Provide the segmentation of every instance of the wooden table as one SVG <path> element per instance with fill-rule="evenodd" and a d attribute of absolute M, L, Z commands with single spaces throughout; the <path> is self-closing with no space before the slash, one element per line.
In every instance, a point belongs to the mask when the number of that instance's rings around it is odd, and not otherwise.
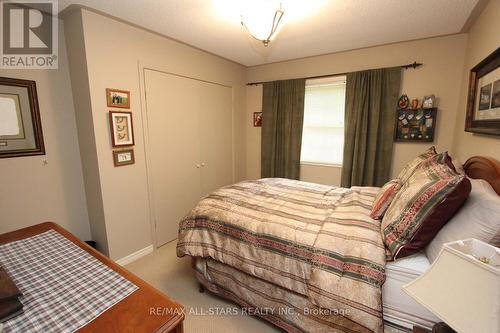
<path fill-rule="evenodd" d="M 103 263 L 140 288 L 77 331 L 81 333 L 94 332 L 119 333 L 149 333 L 154 332 L 160 333 L 169 332 L 182 333 L 184 316 L 183 307 L 144 281 L 80 240 L 62 227 L 52 222 L 47 222 L 0 235 L 0 245 L 10 242 L 23 239 L 52 229 L 58 232 Z M 162 309 L 157 311 L 154 309 Z"/>

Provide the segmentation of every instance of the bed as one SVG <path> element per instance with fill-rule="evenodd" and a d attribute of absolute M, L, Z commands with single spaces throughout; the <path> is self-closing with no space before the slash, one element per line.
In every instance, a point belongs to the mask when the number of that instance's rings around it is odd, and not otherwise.
<path fill-rule="evenodd" d="M 439 319 L 404 294 L 401 286 L 421 275 L 431 263 L 424 250 L 386 264 L 387 249 L 380 234 L 380 222 L 369 217 L 373 202 L 380 189 L 371 187 L 338 188 L 284 179 L 262 179 L 235 184 L 214 192 L 202 200 L 180 224 L 177 256 L 193 256 L 193 266 L 200 285 L 211 292 L 237 303 L 250 313 L 261 317 L 288 332 L 383 332 L 383 320 L 405 327 L 419 326 L 430 327 Z M 475 157 L 468 160 L 464 166 L 467 177 L 484 179 L 492 189 L 500 193 L 500 164 L 495 160 L 482 157 Z"/>
<path fill-rule="evenodd" d="M 111 271 L 118 278 L 129 283 L 134 286 L 130 293 L 100 314 L 88 312 L 86 317 L 78 316 L 79 308 L 85 308 L 92 304 L 92 309 L 100 305 L 100 300 L 96 295 L 82 302 L 82 298 L 76 299 L 69 297 L 68 305 L 77 304 L 75 311 L 70 311 L 66 317 L 64 311 L 58 312 L 56 294 L 63 298 L 73 293 L 78 294 L 78 290 L 67 290 L 61 293 L 62 289 L 72 284 L 85 288 L 86 281 L 68 281 L 76 279 L 75 275 L 69 276 L 69 280 L 54 289 L 54 284 L 46 283 L 34 277 L 31 281 L 51 291 L 35 299 L 29 297 L 37 293 L 27 283 L 18 285 L 23 293 L 26 319 L 22 315 L 13 319 L 18 321 L 20 326 L 29 321 L 34 317 L 33 313 L 43 314 L 49 303 L 50 316 L 41 317 L 41 325 L 18 328 L 22 326 L 3 327 L 5 331 L 30 332 L 73 332 L 77 326 L 76 332 L 114 332 L 118 333 L 127 332 L 164 332 L 183 333 L 182 323 L 184 318 L 183 307 L 136 276 L 86 244 L 57 224 L 50 222 L 40 224 L 0 235 L 0 250 L 5 252 L 0 254 L 0 258 L 6 258 L 6 252 L 11 250 L 23 242 L 29 242 L 28 249 L 34 249 L 33 245 L 38 245 L 47 249 L 43 251 L 36 251 L 31 258 L 19 252 L 16 259 L 21 258 L 25 261 L 35 258 L 29 269 L 31 273 L 36 272 L 35 265 L 44 270 L 43 279 L 52 281 L 57 278 L 52 274 L 57 264 L 50 260 L 51 256 L 51 249 L 55 248 L 54 240 L 64 242 L 66 252 L 62 253 L 62 258 L 71 258 L 68 249 L 73 253 L 77 253 L 79 259 L 65 264 L 64 270 L 55 275 L 59 275 L 70 270 L 69 266 L 82 266 L 90 262 Z M 0 260 L 0 264 L 5 268 L 9 268 L 16 283 L 21 281 L 19 273 L 20 262 L 9 266 L 7 260 Z M 88 273 L 93 284 L 98 284 L 102 278 L 99 271 L 93 271 Z M 37 244 L 33 241 L 42 237 L 49 237 L 50 243 L 46 244 Z M 151 314 L 151 309 L 171 309 L 171 312 L 164 312 L 160 315 Z M 119 286 L 111 286 L 111 293 L 115 293 Z M 75 319 L 78 323 L 70 322 L 68 318 Z M 83 264 L 83 257 L 87 257 L 87 262 Z M 62 323 L 73 324 L 72 328 Z M 49 328 L 51 320 L 53 325 Z"/>

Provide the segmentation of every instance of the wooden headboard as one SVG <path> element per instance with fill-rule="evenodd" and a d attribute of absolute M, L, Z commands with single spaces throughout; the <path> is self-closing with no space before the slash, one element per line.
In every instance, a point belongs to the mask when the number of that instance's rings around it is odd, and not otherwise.
<path fill-rule="evenodd" d="M 487 157 L 475 156 L 468 159 L 464 165 L 464 169 L 467 175 L 471 178 L 478 179 L 482 179 L 488 182 L 492 186 L 496 193 L 500 195 L 500 162 L 495 159 Z"/>

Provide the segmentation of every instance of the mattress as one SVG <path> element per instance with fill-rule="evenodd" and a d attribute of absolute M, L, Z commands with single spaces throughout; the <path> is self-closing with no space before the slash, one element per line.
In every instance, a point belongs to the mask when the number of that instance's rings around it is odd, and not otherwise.
<path fill-rule="evenodd" d="M 384 320 L 404 327 L 411 328 L 415 325 L 427 328 L 432 328 L 433 324 L 441 321 L 440 319 L 414 300 L 403 291 L 402 286 L 408 283 L 424 273 L 431 264 L 423 252 L 391 262 L 388 262 L 386 266 L 386 280 L 382 288 L 382 293 Z"/>

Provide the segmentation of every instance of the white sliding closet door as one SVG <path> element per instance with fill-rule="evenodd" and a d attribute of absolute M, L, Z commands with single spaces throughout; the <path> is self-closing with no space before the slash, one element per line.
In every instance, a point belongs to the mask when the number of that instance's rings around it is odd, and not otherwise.
<path fill-rule="evenodd" d="M 157 246 L 173 240 L 177 237 L 179 221 L 193 208 L 203 195 L 232 182 L 232 88 L 152 70 L 145 70 L 144 76 L 145 82 L 149 145 L 149 174 L 151 183 Z"/>
<path fill-rule="evenodd" d="M 196 91 L 198 85 L 196 81 L 159 72 L 146 70 L 145 74 L 147 111 L 148 117 L 151 186 L 153 190 L 154 218 L 156 226 L 156 236 L 158 246 L 177 238 L 178 222 L 194 205 L 199 199 L 201 194 L 200 187 L 201 179 L 200 170 L 195 166 L 199 163 L 200 153 L 200 142 L 198 138 L 199 119 L 198 112 L 200 101 L 197 95 L 188 93 Z"/>
<path fill-rule="evenodd" d="M 200 109 L 200 127 L 202 172 L 202 195 L 205 195 L 221 187 L 232 183 L 233 176 L 232 145 L 232 91 L 229 87 L 208 83 L 202 83 L 200 94 L 203 105 Z"/>

